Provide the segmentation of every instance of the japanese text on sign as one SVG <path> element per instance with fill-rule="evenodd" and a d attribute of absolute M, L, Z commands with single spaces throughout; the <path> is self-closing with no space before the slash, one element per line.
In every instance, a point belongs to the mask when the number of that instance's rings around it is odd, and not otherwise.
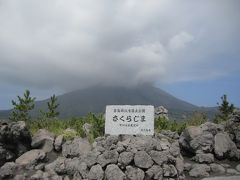
<path fill-rule="evenodd" d="M 121 134 L 136 134 L 153 135 L 154 131 L 154 107 L 152 106 L 137 105 L 133 106 L 129 105 L 112 105 L 106 107 L 106 112 L 105 133 L 108 134 L 116 135 Z"/>

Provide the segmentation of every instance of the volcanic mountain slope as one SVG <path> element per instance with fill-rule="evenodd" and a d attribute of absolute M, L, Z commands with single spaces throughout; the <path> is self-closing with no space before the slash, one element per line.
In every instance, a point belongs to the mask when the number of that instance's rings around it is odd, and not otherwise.
<path fill-rule="evenodd" d="M 161 105 L 165 107 L 169 110 L 170 115 L 174 116 L 178 118 L 183 115 L 189 114 L 189 112 L 198 111 L 196 110 L 212 111 L 212 109 L 206 108 L 199 108 L 199 107 L 179 99 L 175 97 L 160 89 L 150 85 L 142 85 L 130 88 L 122 87 L 102 87 L 98 86 L 84 89 L 78 90 L 61 95 L 57 96 L 59 105 L 60 116 L 65 118 L 68 117 L 73 117 L 85 115 L 89 112 L 100 113 L 105 111 L 105 105 L 150 105 L 159 106 Z M 32 116 L 38 116 L 40 110 L 47 110 L 47 100 L 37 101 L 35 108 L 32 112 Z M 1 112 L 4 114 L 4 111 Z"/>

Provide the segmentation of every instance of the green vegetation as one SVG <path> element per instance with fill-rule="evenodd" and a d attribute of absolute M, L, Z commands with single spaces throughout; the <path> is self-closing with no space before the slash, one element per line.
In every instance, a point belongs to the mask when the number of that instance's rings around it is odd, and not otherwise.
<path fill-rule="evenodd" d="M 214 120 L 215 124 L 216 123 L 226 122 L 229 118 L 229 117 L 233 112 L 235 108 L 234 105 L 229 103 L 227 99 L 227 95 L 224 94 L 221 98 L 222 101 L 221 104 L 217 103 L 218 104 L 219 114 L 217 114 Z"/>
<path fill-rule="evenodd" d="M 40 111 L 43 117 L 48 118 L 54 118 L 58 116 L 59 116 L 60 113 L 57 111 L 57 109 L 59 105 L 57 102 L 57 97 L 55 95 L 54 93 L 54 95 L 50 97 L 50 100 L 47 104 L 48 108 L 48 112 L 46 112 Z"/>
<path fill-rule="evenodd" d="M 34 102 L 36 98 L 34 97 L 35 98 L 30 97 L 30 91 L 28 90 L 26 90 L 23 96 L 24 97 L 17 96 L 18 100 L 18 102 L 12 100 L 12 104 L 14 107 L 14 109 L 9 119 L 13 121 L 26 121 L 30 120 L 30 118 L 29 111 L 33 109 L 34 107 Z"/>
<path fill-rule="evenodd" d="M 46 118 L 38 119 L 26 122 L 32 134 L 36 133 L 39 129 L 45 129 L 57 135 L 64 134 L 65 138 L 70 139 L 75 137 L 76 136 L 87 137 L 91 142 L 92 140 L 99 136 L 103 136 L 104 134 L 104 120 L 103 115 L 97 115 L 90 113 L 87 116 L 78 118 L 65 119 L 51 118 L 53 119 Z M 92 125 L 92 127 L 89 134 L 87 135 L 85 134 L 83 130 L 83 126 L 86 122 Z"/>
<path fill-rule="evenodd" d="M 184 121 L 177 122 L 176 120 L 172 121 L 173 120 L 168 120 L 164 118 L 161 118 L 155 119 L 155 128 L 156 132 L 161 132 L 161 130 L 169 130 L 177 132 L 178 134 L 182 134 L 181 133 L 186 127 L 191 126 L 198 126 L 206 122 L 207 121 L 207 117 L 204 113 L 200 112 L 194 112 L 190 118 L 188 120 Z"/>
<path fill-rule="evenodd" d="M 35 133 L 40 129 L 46 129 L 51 132 L 57 135 L 63 134 L 66 139 L 71 139 L 77 136 L 87 137 L 91 143 L 96 138 L 104 135 L 105 119 L 102 114 L 96 115 L 90 112 L 87 116 L 82 117 L 67 119 L 61 119 L 57 118 L 58 114 L 57 109 L 59 105 L 57 102 L 57 97 L 54 95 L 51 97 L 49 102 L 47 103 L 48 107 L 48 112 L 42 112 L 43 117 L 33 120 L 30 118 L 29 111 L 34 108 L 34 104 L 35 98 L 30 97 L 30 91 L 26 90 L 23 97 L 18 96 L 18 101 L 20 102 L 12 101 L 14 109 L 10 118 L 11 120 L 16 121 L 25 121 L 33 135 Z M 191 117 L 184 121 L 169 120 L 160 117 L 155 119 L 155 132 L 161 132 L 161 130 L 169 130 L 177 132 L 180 134 L 186 127 L 191 126 L 198 126 L 204 123 L 208 120 L 206 114 L 201 112 L 194 112 Z M 227 95 L 221 96 L 222 102 L 219 108 L 220 114 L 216 115 L 215 122 L 219 123 L 227 120 L 234 109 L 234 105 L 229 103 L 227 100 Z M 91 128 L 90 128 L 88 133 L 86 135 L 83 129 L 83 125 L 86 123 L 90 124 Z"/>

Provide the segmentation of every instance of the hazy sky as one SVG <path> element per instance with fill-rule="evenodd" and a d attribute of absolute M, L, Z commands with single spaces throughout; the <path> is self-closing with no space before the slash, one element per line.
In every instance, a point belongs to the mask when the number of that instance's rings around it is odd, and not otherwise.
<path fill-rule="evenodd" d="M 11 100 L 22 93 L 27 87 L 39 100 L 48 97 L 54 93 L 59 94 L 76 89 L 100 84 L 132 86 L 140 83 L 151 82 L 173 94 L 194 104 L 211 106 L 216 104 L 222 94 L 227 93 L 233 103 L 240 105 L 240 34 L 240 0 L 203 0 L 199 1 L 187 0 L 75 0 L 68 1 L 64 0 L 0 0 L 0 109 L 5 109 L 11 107 Z"/>

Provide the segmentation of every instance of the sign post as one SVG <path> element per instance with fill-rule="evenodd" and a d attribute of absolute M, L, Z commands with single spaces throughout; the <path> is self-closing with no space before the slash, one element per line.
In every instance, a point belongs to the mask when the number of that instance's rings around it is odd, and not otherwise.
<path fill-rule="evenodd" d="M 105 118 L 106 116 L 105 125 L 105 134 L 115 135 L 124 134 L 137 135 L 135 134 L 152 135 L 154 134 L 154 107 L 150 105 L 108 105 L 110 106 L 106 106 L 106 111 Z"/>

